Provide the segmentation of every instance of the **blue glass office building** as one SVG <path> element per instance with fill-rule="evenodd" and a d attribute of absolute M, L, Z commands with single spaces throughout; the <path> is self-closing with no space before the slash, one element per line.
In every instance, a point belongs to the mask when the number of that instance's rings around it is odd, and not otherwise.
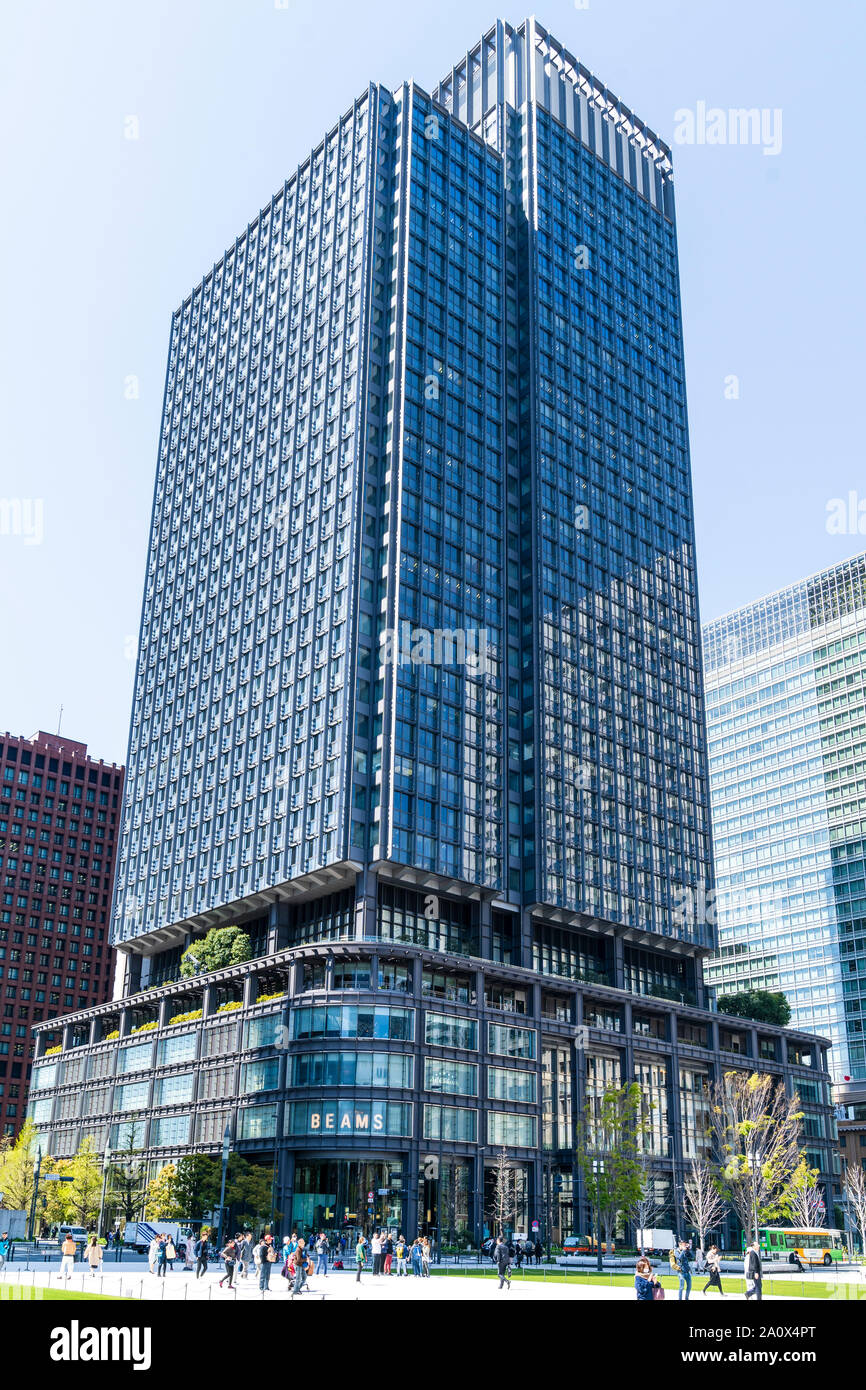
<path fill-rule="evenodd" d="M 120 965 L 115 1003 L 68 1019 L 60 1057 L 37 1079 L 33 1113 L 52 1129 L 52 1152 L 71 1149 L 85 1131 L 113 1146 L 130 1084 L 151 1161 L 217 1144 L 227 1122 L 238 1150 L 273 1164 L 277 1207 L 299 1223 L 349 1227 L 375 1220 L 476 1237 L 489 1221 L 490 1164 L 503 1144 L 514 1162 L 518 1225 L 563 1234 L 587 1220 L 573 1163 L 576 1115 L 609 1080 L 637 1076 L 654 1099 L 651 1151 L 673 1222 L 683 1166 L 702 1143 L 709 1081 L 730 1056 L 759 1058 L 808 1091 L 822 1125 L 827 1098 L 822 1042 L 720 1021 L 708 1010 L 701 965 L 714 946 L 712 925 L 682 902 L 711 881 L 708 792 L 671 155 L 661 140 L 531 19 L 516 28 L 500 21 L 433 91 L 371 85 L 176 312 L 172 329 L 129 752 L 127 804 L 113 912 Z M 254 960 L 193 983 L 177 979 L 181 951 L 208 927 L 240 922 L 252 937 Z M 75 1110 L 65 1066 L 100 1069 L 98 1111 Z M 158 1025 L 148 1040 L 127 1040 L 143 1022 Z"/>
<path fill-rule="evenodd" d="M 783 991 L 791 1004 L 793 1024 L 832 1039 L 832 1069 L 838 1103 L 845 1106 L 866 1105 L 866 784 L 866 556 L 859 555 L 706 625 L 704 643 L 720 952 L 708 969 L 708 978 L 725 994 L 752 987 Z"/>

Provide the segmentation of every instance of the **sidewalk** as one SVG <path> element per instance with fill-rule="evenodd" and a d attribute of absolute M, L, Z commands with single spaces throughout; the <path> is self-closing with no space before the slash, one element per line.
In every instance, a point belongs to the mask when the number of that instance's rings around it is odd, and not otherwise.
<path fill-rule="evenodd" d="M 260 1294 L 254 1274 L 239 1280 L 233 1290 L 219 1288 L 220 1272 L 213 1265 L 207 1275 L 197 1281 L 193 1274 L 180 1270 L 162 1277 L 150 1274 L 146 1267 L 115 1272 L 106 1269 L 94 1278 L 89 1271 L 76 1272 L 64 1282 L 55 1263 L 54 1267 L 44 1266 L 29 1270 L 8 1266 L 0 1275 L 0 1286 L 6 1296 L 14 1297 L 12 1290 L 19 1286 L 129 1298 L 144 1301 L 305 1303 L 347 1301 L 477 1301 L 506 1300 L 511 1302 L 542 1301 L 636 1301 L 633 1289 L 513 1279 L 512 1288 L 499 1290 L 496 1277 L 472 1277 L 435 1274 L 429 1278 L 363 1275 L 359 1283 L 352 1271 L 331 1271 L 327 1277 L 312 1276 L 311 1290 L 292 1300 L 288 1284 L 277 1271 L 272 1272 L 269 1291 Z M 726 1293 L 726 1301 L 745 1301 L 744 1292 Z M 693 1296 L 691 1301 L 706 1306 L 713 1300 Z M 666 1303 L 679 1301 L 667 1291 Z M 790 1301 L 768 1296 L 767 1301 Z"/>

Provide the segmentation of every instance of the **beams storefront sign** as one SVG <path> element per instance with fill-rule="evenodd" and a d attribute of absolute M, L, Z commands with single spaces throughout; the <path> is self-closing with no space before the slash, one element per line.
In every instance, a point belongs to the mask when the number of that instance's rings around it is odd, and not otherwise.
<path fill-rule="evenodd" d="M 369 1109 L 358 1109 L 338 1114 L 334 1107 L 310 1111 L 310 1131 L 361 1131 L 384 1132 L 385 1116 Z"/>
<path fill-rule="evenodd" d="M 412 1120 L 412 1107 L 409 1103 L 381 1101 L 355 1103 L 346 1101 L 327 1100 L 318 1102 L 296 1103 L 289 1106 L 286 1132 L 294 1135 L 341 1136 L 374 1134 L 405 1136 L 411 1134 Z"/>

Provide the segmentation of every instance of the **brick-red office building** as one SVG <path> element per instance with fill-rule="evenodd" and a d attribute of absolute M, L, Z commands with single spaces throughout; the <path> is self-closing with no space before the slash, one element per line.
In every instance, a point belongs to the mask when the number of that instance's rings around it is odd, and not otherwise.
<path fill-rule="evenodd" d="M 86 744 L 40 731 L 31 738 L 0 734 L 0 1134 L 15 1135 L 25 1116 L 32 1051 L 30 1024 L 107 1000 L 112 995 L 112 951 L 109 945 L 110 908 L 122 804 L 124 768 L 88 757 Z"/>

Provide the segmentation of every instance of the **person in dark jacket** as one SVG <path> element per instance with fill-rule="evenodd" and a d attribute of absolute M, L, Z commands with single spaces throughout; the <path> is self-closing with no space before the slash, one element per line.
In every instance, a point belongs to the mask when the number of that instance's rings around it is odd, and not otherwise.
<path fill-rule="evenodd" d="M 509 1246 L 500 1235 L 494 1248 L 494 1259 L 497 1266 L 499 1278 L 499 1290 L 506 1284 L 510 1290 L 511 1284 L 511 1274 L 512 1254 Z"/>
<path fill-rule="evenodd" d="M 702 1292 L 705 1296 L 711 1287 L 717 1288 L 721 1296 L 724 1296 L 720 1274 L 720 1257 L 718 1249 L 715 1245 L 711 1245 L 706 1254 L 706 1266 L 708 1279 Z"/>
<path fill-rule="evenodd" d="M 759 1252 L 757 1240 L 752 1240 L 747 1249 L 744 1264 L 744 1270 L 746 1282 L 746 1300 L 754 1296 L 758 1302 L 762 1300 L 762 1264 Z"/>
<path fill-rule="evenodd" d="M 196 1258 L 196 1278 L 200 1278 L 202 1275 L 207 1273 L 208 1261 L 210 1253 L 209 1240 L 205 1237 L 201 1237 L 195 1242 L 194 1251 Z"/>
<path fill-rule="evenodd" d="M 235 1239 L 230 1239 L 222 1251 L 221 1256 L 225 1265 L 225 1273 L 218 1283 L 221 1289 L 226 1279 L 228 1280 L 228 1288 L 233 1289 L 233 1278 L 238 1255 L 238 1247 Z"/>
<path fill-rule="evenodd" d="M 539 1265 L 542 1263 L 543 1253 L 543 1246 L 540 1239 L 535 1242 L 535 1256 L 536 1264 Z"/>
<path fill-rule="evenodd" d="M 688 1301 L 690 1297 L 692 1281 L 690 1262 L 691 1251 L 688 1242 L 681 1238 L 676 1258 L 676 1267 L 679 1278 L 679 1291 L 678 1296 L 681 1301 L 685 1293 L 685 1300 Z"/>
<path fill-rule="evenodd" d="M 652 1269 L 650 1262 L 647 1258 L 642 1256 L 637 1262 L 634 1280 L 637 1301 L 653 1301 L 655 1296 L 654 1290 L 659 1281 Z"/>

